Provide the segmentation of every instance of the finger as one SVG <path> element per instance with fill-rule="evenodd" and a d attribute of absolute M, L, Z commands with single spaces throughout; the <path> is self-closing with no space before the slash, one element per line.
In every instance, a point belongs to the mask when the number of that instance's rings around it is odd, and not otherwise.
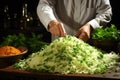
<path fill-rule="evenodd" d="M 82 32 L 81 31 L 83 30 L 78 30 L 80 31 L 77 31 L 75 36 L 78 38 L 79 38 L 79 36 Z"/>
<path fill-rule="evenodd" d="M 60 32 L 59 26 L 57 26 L 54 30 L 54 31 L 57 37 L 58 35 L 60 38 L 61 33 Z"/>
<path fill-rule="evenodd" d="M 83 40 L 85 42 L 87 42 L 88 38 L 89 40 L 87 33 L 86 32 L 82 32 L 79 36 L 79 38 Z"/>
<path fill-rule="evenodd" d="M 58 25 L 60 32 L 60 36 L 62 37 L 66 36 L 66 32 L 64 28 L 62 23 L 59 23 Z"/>

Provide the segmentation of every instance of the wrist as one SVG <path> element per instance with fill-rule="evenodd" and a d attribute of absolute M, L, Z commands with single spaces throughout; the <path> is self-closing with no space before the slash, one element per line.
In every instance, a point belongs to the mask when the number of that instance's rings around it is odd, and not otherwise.
<path fill-rule="evenodd" d="M 55 24 L 59 22 L 57 20 L 53 20 L 49 22 L 48 27 L 48 31 L 52 26 L 57 25 Z"/>
<path fill-rule="evenodd" d="M 93 29 L 93 28 L 91 24 L 87 23 L 88 27 L 89 25 L 90 33 Z"/>

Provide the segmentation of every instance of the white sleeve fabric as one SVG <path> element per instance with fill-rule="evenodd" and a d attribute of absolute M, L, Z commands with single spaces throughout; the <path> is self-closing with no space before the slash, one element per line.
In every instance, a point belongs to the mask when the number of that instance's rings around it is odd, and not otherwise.
<path fill-rule="evenodd" d="M 91 25 L 94 29 L 100 27 L 98 28 L 103 28 L 101 27 L 106 26 L 107 23 L 111 21 L 112 12 L 112 8 L 110 4 L 109 0 L 98 0 L 97 7 L 96 5 L 97 10 L 96 11 L 97 15 L 96 15 L 95 19 L 92 20 L 88 22 L 90 25 L 91 23 Z"/>
<path fill-rule="evenodd" d="M 49 3 L 48 4 L 47 0 L 40 0 L 38 5 L 37 8 L 37 13 L 40 20 L 47 30 L 48 30 L 48 25 L 51 20 L 56 20 L 55 16 L 54 15 L 53 10 Z"/>
<path fill-rule="evenodd" d="M 102 26 L 100 26 L 98 22 L 94 19 L 88 22 L 94 29 L 100 27 L 98 28 L 102 28 Z"/>

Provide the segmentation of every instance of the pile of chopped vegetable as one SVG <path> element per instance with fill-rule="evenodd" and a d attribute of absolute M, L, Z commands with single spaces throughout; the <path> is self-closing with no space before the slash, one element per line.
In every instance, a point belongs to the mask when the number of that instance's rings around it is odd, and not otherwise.
<path fill-rule="evenodd" d="M 33 70 L 43 72 L 60 73 L 62 74 L 85 73 L 93 74 L 98 73 L 105 73 L 107 68 L 108 67 L 109 67 L 116 64 L 118 59 L 119 59 L 119 56 L 113 52 L 109 53 L 106 53 L 102 52 L 94 47 L 73 36 L 65 36 L 67 37 L 62 37 L 55 40 L 49 45 L 45 47 L 41 50 L 37 52 L 33 53 L 27 58 L 20 61 L 13 66 L 16 68 L 20 68 L 26 70 Z"/>

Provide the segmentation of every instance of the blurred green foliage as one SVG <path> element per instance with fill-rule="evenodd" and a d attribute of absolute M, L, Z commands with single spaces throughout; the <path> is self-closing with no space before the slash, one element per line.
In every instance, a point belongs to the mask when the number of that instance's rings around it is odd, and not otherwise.
<path fill-rule="evenodd" d="M 97 28 L 94 30 L 93 31 L 91 35 L 92 37 L 92 39 L 102 40 L 106 40 L 107 39 L 108 40 L 112 40 L 110 39 L 115 40 L 120 40 L 120 36 L 119 32 L 120 32 L 114 24 L 110 24 L 112 25 L 109 27 L 101 28 Z"/>
<path fill-rule="evenodd" d="M 27 37 L 25 34 L 21 33 L 17 34 L 15 34 L 9 35 L 5 37 L 3 37 L 3 39 L 1 43 L 0 42 L 0 47 L 6 45 L 10 45 L 16 47 L 23 46 L 27 48 L 28 48 L 28 53 L 33 53 L 38 51 L 46 45 L 50 44 L 49 43 L 42 41 L 43 34 L 42 36 L 42 34 L 38 34 L 32 33 L 31 37 Z"/>

